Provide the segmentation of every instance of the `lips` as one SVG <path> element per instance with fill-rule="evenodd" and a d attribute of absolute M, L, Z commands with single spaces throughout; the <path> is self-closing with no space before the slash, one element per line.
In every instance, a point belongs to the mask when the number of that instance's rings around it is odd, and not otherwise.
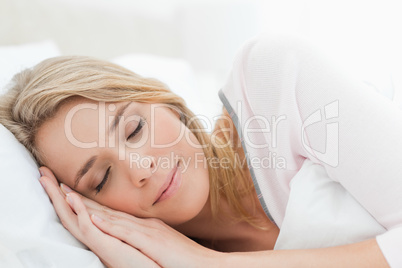
<path fill-rule="evenodd" d="M 174 178 L 177 177 L 176 174 L 178 169 L 179 161 L 176 164 L 176 165 L 169 173 L 166 178 L 164 183 L 158 192 L 156 196 L 156 199 L 153 204 L 154 205 L 161 200 L 165 192 L 167 192 L 172 184 Z"/>

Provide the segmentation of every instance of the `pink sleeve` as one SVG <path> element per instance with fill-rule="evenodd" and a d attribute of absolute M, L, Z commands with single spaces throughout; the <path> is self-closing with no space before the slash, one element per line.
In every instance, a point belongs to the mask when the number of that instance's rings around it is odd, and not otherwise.
<path fill-rule="evenodd" d="M 272 99 L 282 101 L 288 105 L 294 105 L 294 109 L 284 108 L 283 111 L 292 111 L 297 110 L 299 114 L 287 114 L 288 118 L 298 116 L 300 124 L 297 128 L 297 137 L 289 141 L 294 149 L 288 157 L 294 159 L 304 157 L 322 165 L 326 170 L 329 177 L 338 182 L 383 226 L 389 231 L 376 237 L 378 244 L 391 267 L 402 267 L 402 111 L 388 99 L 344 72 L 340 66 L 325 57 L 316 49 L 303 40 L 281 36 L 261 35 L 246 44 L 242 54 L 243 69 L 250 78 L 247 83 L 260 83 L 266 81 L 272 90 Z M 287 135 L 286 130 L 278 128 L 278 135 Z M 295 99 L 294 103 L 284 99 Z M 269 69 L 263 66 L 269 62 Z M 265 105 L 270 105 L 268 100 Z"/>

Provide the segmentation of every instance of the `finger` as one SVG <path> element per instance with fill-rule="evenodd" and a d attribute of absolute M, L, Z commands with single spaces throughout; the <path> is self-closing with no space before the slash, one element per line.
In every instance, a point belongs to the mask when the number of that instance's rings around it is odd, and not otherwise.
<path fill-rule="evenodd" d="M 91 221 L 88 211 L 88 209 L 82 201 L 82 198 L 76 193 L 68 193 L 66 196 L 66 200 L 75 213 L 77 215 L 79 224 L 81 231 L 82 232 L 91 239 L 93 234 L 91 231 L 96 230 L 94 229 L 98 230 L 93 224 L 92 219 Z M 110 216 L 110 220 L 114 220 L 119 222 L 121 224 L 126 221 L 127 223 L 127 220 L 122 218 L 111 215 Z M 131 224 L 136 224 L 133 222 L 131 222 Z"/>
<path fill-rule="evenodd" d="M 93 214 L 94 213 L 102 214 L 108 216 L 113 216 L 125 218 L 128 218 L 133 217 L 123 212 L 122 212 L 111 209 L 103 205 L 102 205 L 95 201 L 87 198 L 74 191 L 69 187 L 61 182 L 60 187 L 60 188 L 64 194 L 68 195 L 70 193 L 74 193 L 78 195 L 79 196 L 86 207 L 89 213 Z"/>
<path fill-rule="evenodd" d="M 51 183 L 56 184 L 54 185 L 58 186 L 58 182 L 52 171 L 48 168 L 44 166 L 43 166 L 39 168 L 39 170 L 41 174 L 41 176 L 44 176 L 50 179 Z M 59 193 L 60 191 L 61 195 L 65 196 L 65 195 L 59 188 Z"/>
<path fill-rule="evenodd" d="M 166 237 L 167 233 L 161 230 L 155 229 L 151 232 L 151 228 L 145 229 L 139 229 L 137 225 L 136 227 L 131 226 L 127 227 L 122 224 L 116 224 L 109 221 L 96 215 L 91 215 L 91 219 L 96 226 L 103 232 L 113 237 L 124 242 L 133 247 L 139 250 L 144 254 L 154 260 L 158 263 L 158 260 L 156 250 L 160 253 L 159 249 L 164 248 L 165 250 L 165 242 L 170 238 Z"/>
<path fill-rule="evenodd" d="M 124 218 L 130 220 L 135 221 L 140 224 L 148 224 L 148 222 L 144 222 L 143 219 L 138 218 L 126 213 L 119 211 L 117 211 L 100 204 L 99 203 L 84 196 L 74 191 L 69 187 L 61 182 L 60 187 L 60 188 L 64 194 L 74 193 L 78 195 L 79 196 L 86 207 L 88 212 L 91 214 L 99 214 L 105 217 L 113 217 Z"/>
<path fill-rule="evenodd" d="M 99 207 L 103 205 L 101 205 L 95 201 L 84 196 L 77 192 L 73 190 L 69 187 L 63 183 L 60 183 L 60 188 L 62 192 L 66 195 L 70 193 L 75 193 L 80 197 L 82 201 L 85 205 L 85 206 L 90 207 Z"/>
<path fill-rule="evenodd" d="M 103 260 L 107 263 L 112 264 L 116 257 L 113 250 L 114 250 L 120 253 L 126 252 L 126 254 L 121 254 L 124 256 L 131 256 L 133 253 L 138 260 L 144 261 L 148 264 L 151 264 L 152 267 L 158 267 L 155 263 L 151 261 L 140 252 L 124 243 L 120 240 L 105 234 L 100 230 L 93 225 L 92 221 L 89 216 L 86 208 L 80 196 L 75 193 L 69 193 L 66 198 L 71 206 L 72 206 L 77 215 L 80 228 L 81 232 L 87 242 L 85 244 L 93 251 L 98 254 L 102 256 Z"/>
<path fill-rule="evenodd" d="M 94 224 L 102 231 L 110 235 L 128 243 L 133 246 L 137 248 L 143 248 L 144 244 L 139 241 L 145 240 L 148 241 L 150 240 L 144 238 L 151 236 L 156 230 L 160 230 L 164 229 L 159 227 L 153 219 L 148 219 L 148 225 L 144 225 L 140 223 L 130 220 L 113 216 L 105 216 L 97 214 L 91 214 L 91 219 Z"/>
<path fill-rule="evenodd" d="M 60 183 L 60 188 L 62 192 L 66 195 L 70 193 L 74 193 L 78 195 L 81 199 L 84 204 L 88 207 L 92 207 L 101 206 L 100 204 L 95 201 L 92 200 L 73 190 L 68 186 L 63 183 Z"/>
<path fill-rule="evenodd" d="M 46 176 L 47 177 L 56 185 L 58 185 L 58 182 L 56 178 L 51 170 L 45 166 L 43 166 L 39 168 L 39 170 L 42 176 Z"/>
<path fill-rule="evenodd" d="M 90 239 L 94 237 L 90 237 L 94 234 L 94 231 L 96 234 L 96 228 L 92 228 L 94 227 L 89 217 L 89 215 L 84 204 L 82 202 L 81 198 L 78 194 L 74 193 L 68 193 L 66 196 L 66 200 L 69 205 L 73 210 L 77 216 L 78 220 L 79 227 L 82 234 Z"/>
<path fill-rule="evenodd" d="M 139 239 L 133 239 L 132 237 L 136 236 L 136 233 L 139 232 L 144 233 L 144 230 L 139 230 L 138 226 L 127 224 L 122 223 L 122 221 L 116 222 L 118 221 L 113 221 L 113 222 L 106 218 L 100 216 L 96 214 L 92 214 L 91 217 L 92 222 L 102 231 L 106 233 L 135 247 L 141 249 L 141 243 Z"/>
<path fill-rule="evenodd" d="M 99 249 L 103 248 L 98 246 L 93 241 L 99 242 L 99 237 L 100 233 L 99 229 L 94 226 L 90 218 L 86 207 L 83 203 L 80 196 L 76 193 L 68 193 L 65 198 L 68 204 L 75 213 L 77 220 L 77 225 L 79 228 L 80 235 L 85 242 L 86 245 L 91 248 L 95 247 Z"/>
<path fill-rule="evenodd" d="M 45 189 L 54 207 L 56 212 L 60 219 L 60 220 L 64 227 L 74 234 L 76 234 L 76 230 L 74 229 L 74 225 L 76 221 L 76 214 L 72 211 L 70 207 L 66 202 L 63 195 L 59 192 L 59 187 L 53 183 L 53 181 L 49 178 L 44 176 L 40 178 L 41 183 Z"/>
<path fill-rule="evenodd" d="M 140 265 L 146 267 L 159 267 L 156 263 L 151 260 L 134 248 L 113 237 L 106 234 L 93 225 L 86 210 L 85 205 L 82 203 L 81 198 L 78 194 L 72 193 L 67 197 L 68 203 L 67 203 L 58 186 L 51 179 L 46 176 L 42 176 L 40 180 L 50 198 L 61 221 L 64 227 L 68 230 L 79 240 L 86 245 L 106 263 L 113 267 L 116 262 L 116 252 L 122 254 L 121 256 L 129 258 L 125 263 L 133 263 L 133 260 Z"/>
<path fill-rule="evenodd" d="M 91 203 L 87 208 L 89 214 L 95 214 L 108 219 L 111 221 L 120 220 L 125 220 L 128 222 L 136 223 L 139 226 L 148 226 L 149 224 L 149 219 L 145 219 L 136 217 L 130 214 L 120 211 L 114 210 L 105 206 L 103 206 L 95 202 L 96 204 L 95 206 L 91 201 Z"/>
<path fill-rule="evenodd" d="M 78 193 L 74 191 L 69 187 L 63 183 L 60 183 L 60 191 L 65 195 L 69 194 L 67 193 L 71 193 L 73 192 L 77 194 L 83 198 L 85 198 L 85 197 Z"/>

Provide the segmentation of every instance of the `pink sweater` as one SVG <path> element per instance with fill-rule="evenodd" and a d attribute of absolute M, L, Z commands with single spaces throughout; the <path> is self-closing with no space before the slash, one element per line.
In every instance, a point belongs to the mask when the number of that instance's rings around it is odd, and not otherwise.
<path fill-rule="evenodd" d="M 281 228 L 286 212 L 291 190 L 291 181 L 302 167 L 306 159 L 321 166 L 331 180 L 340 184 L 375 220 L 385 231 L 371 237 L 375 237 L 390 267 L 402 267 L 402 111 L 388 99 L 342 71 L 341 67 L 325 58 L 320 52 L 303 40 L 285 36 L 261 34 L 247 42 L 239 51 L 228 79 L 226 83 L 219 93 L 220 98 L 231 116 L 239 133 L 260 202 L 268 217 Z"/>

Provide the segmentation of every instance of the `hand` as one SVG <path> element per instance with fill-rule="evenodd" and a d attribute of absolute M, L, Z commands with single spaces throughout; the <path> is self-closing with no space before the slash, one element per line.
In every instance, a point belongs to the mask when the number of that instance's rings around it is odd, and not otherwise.
<path fill-rule="evenodd" d="M 135 217 L 129 214 L 111 209 L 104 206 L 73 191 L 62 183 L 61 190 L 65 193 L 75 197 L 79 196 L 81 200 L 85 205 L 87 210 L 91 215 L 92 222 L 102 231 L 132 246 L 151 258 L 163 267 L 214 267 L 218 266 L 218 259 L 224 254 L 203 247 L 158 219 L 152 218 L 144 219 Z"/>
<path fill-rule="evenodd" d="M 104 207 L 89 199 L 83 198 L 88 210 L 92 215 L 91 219 L 96 226 L 104 232 L 113 236 L 136 248 L 154 260 L 163 267 L 216 267 L 221 253 L 205 248 L 169 226 L 162 221 L 154 218 L 145 219 L 137 218 L 131 215 Z"/>
<path fill-rule="evenodd" d="M 116 238 L 105 233 L 98 229 L 92 222 L 85 206 L 82 202 L 80 197 L 77 193 L 72 193 L 67 196 L 68 203 L 66 202 L 64 194 L 59 187 L 56 179 L 51 171 L 45 167 L 41 167 L 41 171 L 45 174 L 40 179 L 40 180 L 51 200 L 56 211 L 64 227 L 98 256 L 105 265 L 109 267 L 160 267 L 151 259 L 133 247 L 121 241 L 122 239 Z"/>

